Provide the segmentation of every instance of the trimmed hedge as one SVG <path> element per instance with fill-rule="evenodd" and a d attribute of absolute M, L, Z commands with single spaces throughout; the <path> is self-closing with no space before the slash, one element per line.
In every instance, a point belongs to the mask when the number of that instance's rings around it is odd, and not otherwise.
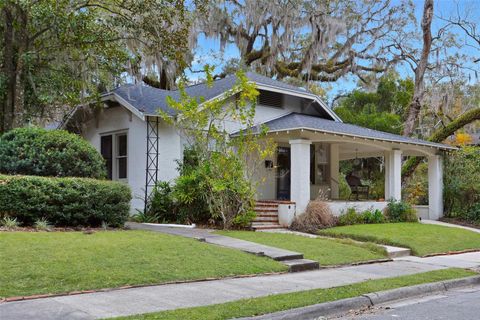
<path fill-rule="evenodd" d="M 0 136 L 0 173 L 42 176 L 61 177 L 73 177 L 106 178 L 106 168 L 104 159 L 98 151 L 87 141 L 78 135 L 62 130 L 47 130 L 35 127 L 25 127 L 11 130 Z"/>
<path fill-rule="evenodd" d="M 16 217 L 22 225 L 31 225 L 37 220 L 43 218 L 55 226 L 66 226 L 70 227 L 85 226 L 97 227 L 105 223 L 109 226 L 116 227 L 123 226 L 129 216 L 131 193 L 130 188 L 123 183 L 104 180 L 99 180 L 84 178 L 59 178 L 28 176 L 12 176 L 0 175 L 0 216 Z"/>

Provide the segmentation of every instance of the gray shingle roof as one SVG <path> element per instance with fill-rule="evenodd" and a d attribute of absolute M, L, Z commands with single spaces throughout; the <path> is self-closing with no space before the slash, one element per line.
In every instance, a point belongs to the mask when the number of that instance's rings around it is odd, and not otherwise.
<path fill-rule="evenodd" d="M 172 115 L 175 113 L 167 104 L 166 97 L 170 96 L 176 100 L 179 96 L 179 90 L 164 90 L 142 85 L 125 85 L 110 91 L 119 96 L 141 112 L 147 115 L 157 115 L 157 110 L 159 109 Z M 235 75 L 231 75 L 222 79 L 216 80 L 210 88 L 204 83 L 186 87 L 185 91 L 189 96 L 198 98 L 202 97 L 208 100 L 220 95 L 233 87 L 238 79 Z M 283 89 L 298 93 L 310 93 L 304 89 L 297 87 L 251 72 L 247 72 L 246 75 L 250 80 L 256 83 Z"/>
<path fill-rule="evenodd" d="M 421 145 L 430 146 L 442 149 L 456 149 L 456 148 L 443 144 L 430 142 L 418 139 L 410 138 L 394 134 L 384 132 L 349 124 L 328 120 L 313 116 L 296 113 L 291 113 L 282 117 L 263 123 L 268 127 L 270 131 L 283 131 L 299 129 L 312 130 L 331 133 L 342 134 L 352 136 L 389 141 Z"/>

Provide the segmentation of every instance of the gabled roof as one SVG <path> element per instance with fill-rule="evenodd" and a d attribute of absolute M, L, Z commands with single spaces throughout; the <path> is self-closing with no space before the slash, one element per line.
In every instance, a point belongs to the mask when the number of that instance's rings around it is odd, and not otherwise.
<path fill-rule="evenodd" d="M 410 138 L 399 135 L 384 132 L 349 124 L 332 121 L 317 117 L 298 113 L 291 113 L 269 121 L 262 123 L 269 128 L 269 132 L 277 132 L 299 130 L 309 130 L 342 135 L 371 139 L 375 139 L 385 141 L 404 143 L 433 147 L 445 150 L 449 149 L 453 150 L 457 148 L 448 145 L 426 141 L 418 139 Z"/>
<path fill-rule="evenodd" d="M 126 103 L 139 111 L 145 115 L 153 116 L 158 115 L 158 109 L 174 116 L 174 110 L 169 107 L 166 100 L 167 96 L 177 99 L 179 96 L 179 90 L 164 90 L 138 84 L 140 85 L 126 85 L 116 88 L 104 96 L 113 95 L 119 97 Z M 248 71 L 245 75 L 261 89 L 268 90 L 272 90 L 316 100 L 321 106 L 331 117 L 337 121 L 341 121 L 332 110 L 325 105 L 318 96 L 304 89 Z M 189 86 L 184 89 L 189 96 L 198 98 L 202 97 L 207 101 L 221 95 L 232 88 L 237 83 L 237 77 L 233 74 L 222 79 L 216 80 L 211 87 L 205 83 Z"/>

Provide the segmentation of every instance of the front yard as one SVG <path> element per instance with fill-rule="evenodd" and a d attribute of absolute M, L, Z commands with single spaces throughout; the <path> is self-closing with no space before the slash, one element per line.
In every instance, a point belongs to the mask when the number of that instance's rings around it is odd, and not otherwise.
<path fill-rule="evenodd" d="M 409 248 L 411 249 L 413 254 L 420 256 L 450 252 L 475 249 L 480 249 L 480 234 L 470 231 L 457 228 L 423 224 L 419 223 L 391 223 L 387 224 L 372 224 L 344 226 L 318 231 L 321 235 L 345 238 L 349 238 L 361 241 L 368 241 L 383 244 Z"/>
<path fill-rule="evenodd" d="M 104 231 L 91 234 L 79 232 L 0 232 L 0 297 L 8 297 L 118 287 L 128 285 L 152 284 L 180 280 L 188 280 L 283 271 L 287 270 L 285 266 L 273 260 L 180 237 L 145 231 Z"/>
<path fill-rule="evenodd" d="M 359 244 L 348 240 L 334 239 L 310 238 L 298 235 L 261 232 L 239 231 L 219 231 L 218 233 L 228 236 L 258 243 L 284 249 L 303 253 L 305 258 L 318 261 L 321 266 L 327 266 L 347 264 L 364 261 L 380 259 L 386 258 L 386 253 L 382 248 L 372 244 Z"/>

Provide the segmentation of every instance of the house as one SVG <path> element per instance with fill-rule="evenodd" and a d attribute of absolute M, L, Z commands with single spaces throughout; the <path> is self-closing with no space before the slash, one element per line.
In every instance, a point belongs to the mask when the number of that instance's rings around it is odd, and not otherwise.
<path fill-rule="evenodd" d="M 255 83 L 260 93 L 256 107 L 255 124 L 265 124 L 269 129 L 269 135 L 278 143 L 277 154 L 267 161 L 260 171 L 266 182 L 258 187 L 257 200 L 283 200 L 277 203 L 279 212 L 286 212 L 282 223 L 288 224 L 294 214 L 302 213 L 310 200 L 315 198 L 321 189 L 328 193 L 333 211 L 338 214 L 347 207 L 355 206 L 361 209 L 372 207 L 382 209 L 387 203 L 383 201 L 337 201 L 339 194 L 339 161 L 358 158 L 383 157 L 385 169 L 385 199 L 401 199 L 401 174 L 402 156 L 424 156 L 428 158 L 429 206 L 423 210 L 422 216 L 437 220 L 443 214 L 442 189 L 442 155 L 454 147 L 373 130 L 345 123 L 316 95 L 303 89 L 253 73 L 247 73 L 247 77 Z M 131 186 L 134 196 L 132 207 L 140 210 L 144 209 L 144 202 L 156 181 L 174 179 L 177 175 L 177 160 L 182 159 L 183 145 L 182 139 L 175 129 L 164 122 L 158 114 L 159 108 L 174 117 L 174 111 L 167 105 L 166 96 L 177 98 L 180 92 L 163 90 L 141 85 L 125 85 L 104 94 L 102 100 L 104 104 L 102 108 L 78 107 L 68 118 L 63 126 L 68 129 L 78 131 L 98 149 L 106 160 L 109 178 L 126 182 Z M 190 96 L 203 97 L 207 100 L 222 96 L 236 83 L 236 76 L 232 75 L 214 82 L 212 88 L 203 83 L 187 87 L 186 91 Z M 225 124 L 230 134 L 235 134 L 240 128 L 234 122 Z"/>

